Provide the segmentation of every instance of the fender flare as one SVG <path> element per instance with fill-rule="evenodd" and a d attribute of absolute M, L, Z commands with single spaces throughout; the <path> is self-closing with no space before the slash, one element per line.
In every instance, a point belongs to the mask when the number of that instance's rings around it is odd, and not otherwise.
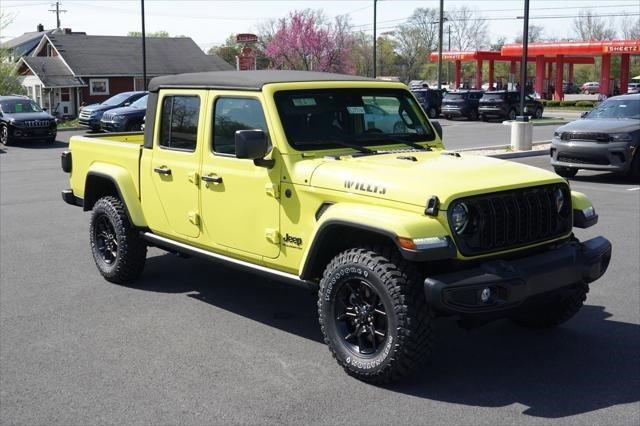
<path fill-rule="evenodd" d="M 119 166 L 103 163 L 95 163 L 90 166 L 85 179 L 85 192 L 84 197 L 85 199 L 84 210 L 88 210 L 91 203 L 86 202 L 90 197 L 91 190 L 89 184 L 90 177 L 96 177 L 110 181 L 116 189 L 119 198 L 123 201 L 127 215 L 131 223 L 136 227 L 147 228 L 147 222 L 144 216 L 137 189 L 130 174 L 127 170 Z"/>

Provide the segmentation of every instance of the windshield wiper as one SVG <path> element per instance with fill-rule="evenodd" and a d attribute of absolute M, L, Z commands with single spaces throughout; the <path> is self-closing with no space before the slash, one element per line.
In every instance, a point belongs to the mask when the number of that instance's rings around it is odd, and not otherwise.
<path fill-rule="evenodd" d="M 318 140 L 302 142 L 297 142 L 297 144 L 306 145 L 312 145 L 333 144 L 338 145 L 354 149 L 360 152 L 367 154 L 375 154 L 378 152 L 376 151 L 357 144 L 354 144 L 340 140 L 335 140 L 331 139 L 329 140 Z"/>
<path fill-rule="evenodd" d="M 371 134 L 367 138 L 357 139 L 360 140 L 367 140 L 371 135 L 378 140 L 387 140 L 394 143 L 403 144 L 411 147 L 418 150 L 428 151 L 432 151 L 432 148 L 429 146 L 423 146 L 418 144 L 418 143 L 388 136 L 384 135 Z"/>

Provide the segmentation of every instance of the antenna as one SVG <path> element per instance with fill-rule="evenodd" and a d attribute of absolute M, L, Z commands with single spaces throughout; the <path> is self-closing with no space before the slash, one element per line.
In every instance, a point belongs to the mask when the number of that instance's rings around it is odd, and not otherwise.
<path fill-rule="evenodd" d="M 48 11 L 53 12 L 57 13 L 56 14 L 57 26 L 56 28 L 60 29 L 61 27 L 60 17 L 60 13 L 65 13 L 68 11 L 66 10 L 61 10 L 60 7 L 60 2 L 58 1 L 51 5 L 52 7 L 55 6 L 55 9 L 51 9 Z"/>

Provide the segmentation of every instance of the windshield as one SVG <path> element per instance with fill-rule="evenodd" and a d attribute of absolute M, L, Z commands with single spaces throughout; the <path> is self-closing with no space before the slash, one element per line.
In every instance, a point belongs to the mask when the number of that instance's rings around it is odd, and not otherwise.
<path fill-rule="evenodd" d="M 134 108 L 141 109 L 146 109 L 147 105 L 148 94 L 135 101 L 130 106 Z"/>
<path fill-rule="evenodd" d="M 3 112 L 9 114 L 23 113 L 42 112 L 42 109 L 36 103 L 29 99 L 10 99 L 8 100 L 4 100 L 0 102 L 0 106 Z"/>
<path fill-rule="evenodd" d="M 590 119 L 610 119 L 608 118 L 640 119 L 640 100 L 622 99 L 610 99 L 612 100 L 607 100 L 588 113 L 587 117 Z"/>
<path fill-rule="evenodd" d="M 122 93 L 117 95 L 116 95 L 108 99 L 101 104 L 111 106 L 116 106 L 121 104 L 127 100 L 131 95 L 128 93 Z"/>
<path fill-rule="evenodd" d="M 321 89 L 323 90 L 283 91 L 275 94 L 276 104 L 286 136 L 291 146 L 299 150 L 325 149 L 343 146 L 347 143 L 363 146 L 386 145 L 397 143 L 431 141 L 435 139 L 435 135 L 422 110 L 409 93 L 403 90 L 387 89 Z"/>
<path fill-rule="evenodd" d="M 466 98 L 466 94 L 458 93 L 447 93 L 444 98 L 444 100 L 462 100 Z"/>

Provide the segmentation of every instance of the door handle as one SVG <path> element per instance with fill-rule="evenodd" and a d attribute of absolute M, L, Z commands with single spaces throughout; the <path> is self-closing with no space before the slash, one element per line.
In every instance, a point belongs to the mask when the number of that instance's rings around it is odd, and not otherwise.
<path fill-rule="evenodd" d="M 221 178 L 223 177 L 212 175 L 201 176 L 202 181 L 206 182 L 207 183 L 213 183 L 218 184 L 222 183 L 223 179 Z"/>
<path fill-rule="evenodd" d="M 158 167 L 154 168 L 154 172 L 159 174 L 166 175 L 171 175 L 171 169 L 167 168 L 163 166 L 164 167 Z"/>

